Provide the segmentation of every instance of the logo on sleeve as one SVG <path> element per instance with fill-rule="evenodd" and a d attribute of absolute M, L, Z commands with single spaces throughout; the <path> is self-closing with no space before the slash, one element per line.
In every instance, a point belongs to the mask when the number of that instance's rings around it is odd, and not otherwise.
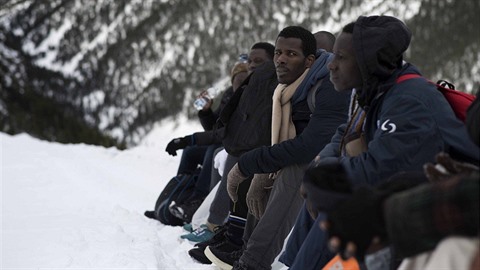
<path fill-rule="evenodd" d="M 382 131 L 387 131 L 385 132 L 391 133 L 395 132 L 396 128 L 396 125 L 393 123 L 389 123 L 390 121 L 390 119 L 387 119 L 381 126 Z"/>

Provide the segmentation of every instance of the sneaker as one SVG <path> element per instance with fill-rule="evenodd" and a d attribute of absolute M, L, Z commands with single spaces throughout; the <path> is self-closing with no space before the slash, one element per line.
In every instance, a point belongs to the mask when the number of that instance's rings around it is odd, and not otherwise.
<path fill-rule="evenodd" d="M 186 239 L 192 242 L 204 242 L 209 240 L 214 236 L 214 232 L 211 232 L 205 224 L 202 224 L 201 226 L 192 232 L 188 234 L 183 235 L 179 236 L 183 239 Z"/>
<path fill-rule="evenodd" d="M 188 232 L 190 232 L 190 233 L 194 231 L 191 223 L 186 223 L 188 224 L 183 225 L 183 229 Z"/>
<path fill-rule="evenodd" d="M 201 246 L 203 247 L 197 247 L 192 249 L 188 251 L 188 254 L 194 259 L 199 262 L 203 264 L 212 264 L 212 262 L 204 255 L 205 246 Z"/>
<path fill-rule="evenodd" d="M 211 264 L 212 262 L 205 256 L 204 252 L 206 247 L 210 245 L 214 246 L 219 245 L 226 241 L 225 233 L 227 229 L 227 226 L 220 226 L 215 229 L 215 233 L 213 237 L 209 240 L 195 244 L 195 248 L 192 249 L 188 251 L 188 254 L 194 259 L 199 262 L 203 264 Z"/>
<path fill-rule="evenodd" d="M 207 246 L 205 250 L 205 256 L 213 263 L 222 269 L 227 270 L 232 270 L 234 262 L 240 259 L 240 258 L 243 253 L 243 249 L 242 247 L 232 243 L 230 241 L 226 241 L 226 243 L 222 245 L 216 246 Z"/>
<path fill-rule="evenodd" d="M 206 246 L 212 245 L 216 245 L 226 240 L 226 234 L 228 227 L 228 225 L 224 225 L 222 226 L 216 227 L 214 230 L 214 236 L 209 240 L 197 243 L 196 245 L 195 243 L 195 247 L 203 247 L 204 250 Z"/>
<path fill-rule="evenodd" d="M 191 223 L 192 218 L 197 209 L 199 208 L 203 201 L 203 199 L 200 199 L 196 200 L 188 201 L 182 204 L 178 204 L 174 203 L 168 207 L 171 214 L 187 223 Z"/>

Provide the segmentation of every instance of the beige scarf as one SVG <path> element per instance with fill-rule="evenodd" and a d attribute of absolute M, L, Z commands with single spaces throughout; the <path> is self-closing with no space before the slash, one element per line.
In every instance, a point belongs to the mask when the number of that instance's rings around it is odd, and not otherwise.
<path fill-rule="evenodd" d="M 301 76 L 295 81 L 289 85 L 283 84 L 279 84 L 276 88 L 273 95 L 272 114 L 272 118 L 271 141 L 272 145 L 279 143 L 286 140 L 294 138 L 296 135 L 295 127 L 292 120 L 291 111 L 291 99 L 298 87 L 304 79 L 310 68 L 307 68 Z M 279 171 L 268 174 L 255 174 L 253 178 L 266 178 L 275 179 Z"/>
<path fill-rule="evenodd" d="M 292 120 L 291 111 L 291 99 L 298 87 L 304 79 L 310 68 L 307 68 L 301 76 L 297 80 L 292 83 L 288 85 L 284 84 L 279 84 L 276 88 L 273 95 L 272 115 L 272 119 L 271 140 L 272 145 L 279 143 L 286 140 L 294 138 L 296 136 L 296 132 L 295 127 Z"/>

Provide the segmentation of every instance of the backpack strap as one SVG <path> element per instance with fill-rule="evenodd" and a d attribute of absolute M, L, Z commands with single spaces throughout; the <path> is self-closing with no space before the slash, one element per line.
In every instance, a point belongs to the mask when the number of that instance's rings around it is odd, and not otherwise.
<path fill-rule="evenodd" d="M 318 89 L 321 85 L 324 78 L 322 78 L 317 81 L 315 85 L 310 88 L 307 95 L 307 103 L 311 113 L 313 113 L 315 109 L 316 97 L 316 93 Z"/>
<path fill-rule="evenodd" d="M 406 74 L 399 76 L 396 80 L 396 82 L 397 84 L 403 82 L 403 81 L 415 78 L 417 78 L 422 77 L 418 74 Z"/>
<path fill-rule="evenodd" d="M 439 81 L 440 82 L 435 83 L 429 80 L 426 80 L 430 83 L 434 84 L 438 90 L 442 93 L 445 98 L 450 105 L 456 116 L 459 119 L 464 123 L 466 119 L 466 113 L 468 108 L 475 98 L 473 95 L 459 91 L 455 90 L 455 86 L 452 84 L 443 80 Z M 410 79 L 423 77 L 417 74 L 405 74 L 400 76 L 396 80 L 397 84 Z"/>

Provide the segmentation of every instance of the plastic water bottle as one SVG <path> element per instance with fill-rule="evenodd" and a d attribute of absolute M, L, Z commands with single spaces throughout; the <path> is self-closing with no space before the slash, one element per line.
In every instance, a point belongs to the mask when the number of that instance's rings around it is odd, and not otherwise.
<path fill-rule="evenodd" d="M 239 55 L 238 60 L 239 63 L 247 63 L 248 61 L 248 54 L 243 53 Z"/>
<path fill-rule="evenodd" d="M 194 101 L 194 107 L 198 110 L 202 110 L 205 105 L 211 100 L 219 93 L 219 89 L 216 87 L 211 87 L 206 90 L 206 94 L 198 98 Z"/>

